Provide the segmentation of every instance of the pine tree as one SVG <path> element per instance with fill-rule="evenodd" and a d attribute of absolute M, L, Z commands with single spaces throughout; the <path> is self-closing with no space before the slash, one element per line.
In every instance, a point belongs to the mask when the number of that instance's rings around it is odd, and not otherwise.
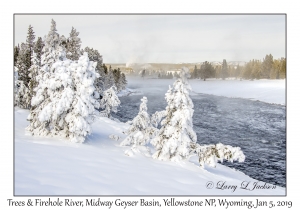
<path fill-rule="evenodd" d="M 223 59 L 223 61 L 221 73 L 222 78 L 224 81 L 227 76 L 228 74 L 228 68 L 227 64 L 226 59 Z"/>
<path fill-rule="evenodd" d="M 261 77 L 264 78 L 268 79 L 270 78 L 270 74 L 272 70 L 273 64 L 273 57 L 270 53 L 269 55 L 266 55 L 262 63 L 261 73 Z"/>
<path fill-rule="evenodd" d="M 113 86 L 115 86 L 115 81 L 113 73 L 113 70 L 110 69 L 104 79 L 104 90 L 106 90 Z"/>
<path fill-rule="evenodd" d="M 34 44 L 35 36 L 33 31 L 33 27 L 30 25 L 29 25 L 27 38 L 26 41 L 27 46 L 29 53 L 30 57 L 28 63 L 29 61 L 28 70 L 32 64 L 31 62 L 31 58 L 34 48 Z"/>
<path fill-rule="evenodd" d="M 16 84 L 15 103 L 14 101 L 15 105 L 21 108 L 25 109 L 29 109 L 30 107 L 31 97 L 29 88 L 26 86 L 22 80 L 18 80 L 17 79 Z"/>
<path fill-rule="evenodd" d="M 80 33 L 75 31 L 77 30 L 72 27 L 69 38 L 68 37 L 66 49 L 67 55 L 67 58 L 73 60 L 78 60 L 79 56 L 80 56 L 80 52 L 81 42 L 80 38 L 78 36 L 79 34 Z M 72 54 L 67 54 L 69 53 L 71 53 Z"/>
<path fill-rule="evenodd" d="M 18 77 L 20 81 L 23 81 L 23 84 L 27 87 L 28 87 L 29 79 L 30 81 L 29 73 L 28 69 L 30 68 L 30 64 L 31 62 L 29 58 L 30 56 L 30 52 L 27 45 L 23 43 L 22 42 L 18 55 L 16 63 L 16 65 L 15 65 L 18 70 Z"/>
<path fill-rule="evenodd" d="M 190 154 L 192 150 L 191 145 L 196 142 L 196 134 L 193 130 L 192 118 L 193 114 L 193 103 L 189 96 L 191 89 L 187 81 L 187 76 L 189 75 L 189 71 L 187 68 L 183 68 L 180 74 L 181 77 L 175 81 L 172 88 L 170 87 L 167 93 L 165 98 L 168 104 L 166 108 L 166 117 L 161 123 L 162 126 L 157 137 L 154 138 L 151 142 L 155 147 L 157 151 L 154 153 L 153 158 L 163 160 L 169 160 L 176 161 L 187 158 Z"/>
<path fill-rule="evenodd" d="M 43 51 L 44 44 L 41 37 L 38 37 L 37 41 L 36 42 L 34 47 L 34 51 L 36 54 L 36 56 L 39 62 L 39 65 L 41 65 L 42 49 Z"/>
<path fill-rule="evenodd" d="M 120 85 L 121 89 L 122 90 L 126 89 L 127 82 L 126 77 L 124 73 L 121 73 Z"/>
<path fill-rule="evenodd" d="M 30 93 L 30 100 L 31 102 L 31 98 L 36 94 L 35 89 L 38 85 L 39 82 L 38 81 L 42 78 L 40 78 L 42 74 L 41 74 L 40 70 L 40 66 L 39 62 L 40 62 L 38 58 L 36 53 L 33 52 L 32 59 L 32 65 L 29 70 L 30 73 L 29 74 L 30 80 L 28 86 Z"/>
<path fill-rule="evenodd" d="M 93 116 L 96 112 L 95 108 L 99 108 L 99 104 L 93 96 L 95 89 L 93 85 L 96 75 L 95 68 L 97 64 L 89 60 L 86 52 L 84 55 L 80 57 L 78 61 L 73 62 L 69 60 L 57 61 L 52 65 L 50 70 L 43 73 L 43 75 L 36 89 L 36 95 L 32 99 L 32 105 L 33 107 L 28 118 L 30 125 L 26 128 L 33 135 L 47 136 L 48 135 L 56 135 L 68 138 L 71 142 L 83 142 L 85 138 L 91 131 L 90 124 L 93 120 Z"/>
<path fill-rule="evenodd" d="M 117 89 L 115 86 L 111 86 L 111 87 L 103 92 L 103 97 L 100 102 L 100 107 L 105 110 L 100 112 L 100 115 L 104 117 L 107 117 L 113 119 L 111 116 L 111 112 L 117 112 L 117 108 L 120 104 L 120 101 L 117 95 Z"/>
<path fill-rule="evenodd" d="M 143 146 L 149 143 L 150 139 L 156 134 L 157 130 L 157 129 L 152 126 L 150 118 L 148 113 L 147 112 L 147 101 L 148 101 L 146 97 L 141 98 L 142 104 L 141 102 L 139 112 L 138 114 L 132 121 L 128 122 L 131 126 L 123 133 L 127 134 L 127 137 L 122 141 L 120 145 L 123 146 L 129 146 L 133 145 L 134 147 L 139 146 Z"/>
<path fill-rule="evenodd" d="M 16 66 L 17 60 L 19 53 L 20 50 L 18 46 L 15 46 L 14 49 L 14 66 Z"/>
<path fill-rule="evenodd" d="M 101 96 L 104 90 L 104 84 L 106 76 L 104 66 L 106 66 L 102 63 L 103 61 L 102 54 L 101 56 L 97 49 L 96 51 L 92 48 L 87 47 L 82 51 L 88 53 L 88 56 L 91 61 L 97 62 L 96 71 L 99 75 L 99 77 L 95 80 L 94 85 L 96 89 L 97 95 L 99 95 L 99 99 L 101 98 L 100 95 Z"/>
<path fill-rule="evenodd" d="M 46 72 L 50 70 L 53 63 L 57 62 L 55 61 L 63 60 L 65 57 L 65 52 L 63 48 L 63 47 L 60 46 L 60 40 L 61 42 L 59 35 L 56 31 L 57 31 L 56 27 L 56 23 L 52 18 L 50 30 L 48 34 L 45 38 L 44 45 L 42 52 L 43 54 L 41 58 L 41 62 L 42 70 Z"/>
<path fill-rule="evenodd" d="M 64 35 L 62 35 L 58 38 L 60 39 L 60 44 L 65 50 L 66 48 L 66 52 L 68 55 L 67 46 L 67 41 L 68 41 Z"/>
<path fill-rule="evenodd" d="M 192 75 L 192 79 L 193 77 L 194 79 L 198 78 L 198 71 L 197 73 L 198 70 L 196 65 L 195 64 L 194 70 Z"/>
<path fill-rule="evenodd" d="M 208 62 L 206 61 L 201 65 L 200 72 L 200 76 L 205 82 L 206 80 L 206 79 L 213 76 L 214 68 L 213 70 L 213 66 Z"/>
<path fill-rule="evenodd" d="M 280 73 L 279 77 L 284 79 L 285 77 L 286 79 L 286 58 L 281 58 L 280 61 Z"/>

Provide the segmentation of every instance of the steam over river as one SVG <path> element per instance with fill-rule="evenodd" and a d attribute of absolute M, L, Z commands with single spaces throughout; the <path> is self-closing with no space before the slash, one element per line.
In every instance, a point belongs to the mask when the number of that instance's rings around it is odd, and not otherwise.
<path fill-rule="evenodd" d="M 235 163 L 224 162 L 223 164 L 241 171 L 253 178 L 265 182 L 285 187 L 286 185 L 286 107 L 281 105 L 270 104 L 262 102 L 236 98 L 231 98 L 202 94 L 192 94 L 191 97 L 194 104 L 193 127 L 197 135 L 198 143 L 203 144 L 211 144 L 220 143 L 241 147 L 246 157 L 245 163 L 233 162 Z M 145 88 L 141 95 L 132 95 L 120 97 L 121 104 L 118 113 L 113 116 L 124 122 L 131 120 L 137 115 L 142 96 L 148 97 L 148 113 L 152 114 L 156 111 L 164 110 L 167 105 L 164 96 L 167 86 L 160 86 Z M 139 85 L 129 85 L 129 88 L 135 89 L 139 89 Z"/>

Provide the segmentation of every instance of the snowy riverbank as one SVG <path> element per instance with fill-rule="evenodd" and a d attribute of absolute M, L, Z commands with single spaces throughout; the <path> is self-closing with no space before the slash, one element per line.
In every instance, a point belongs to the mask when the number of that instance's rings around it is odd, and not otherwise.
<path fill-rule="evenodd" d="M 25 128 L 28 123 L 26 119 L 28 115 L 28 111 L 23 109 L 15 108 L 15 194 L 18 195 L 285 195 L 285 188 L 279 187 L 261 182 L 257 183 L 256 188 L 254 186 L 257 181 L 240 172 L 222 165 L 218 164 L 216 168 L 211 168 L 207 167 L 203 169 L 199 167 L 196 157 L 182 163 L 166 162 L 155 160 L 142 154 L 137 154 L 131 157 L 124 155 L 124 151 L 129 148 L 119 146 L 120 141 L 115 141 L 108 138 L 109 134 L 114 134 L 124 137 L 122 132 L 128 125 L 112 121 L 106 118 L 100 118 L 92 125 L 92 135 L 90 135 L 85 143 L 81 144 L 74 144 L 62 139 L 57 138 L 33 137 L 25 134 Z M 269 186 L 276 189 L 256 189 L 258 188 L 268 188 Z M 245 190 L 240 188 L 244 186 Z"/>
<path fill-rule="evenodd" d="M 194 93 L 199 93 L 210 94 L 220 96 L 230 97 L 237 98 L 243 98 L 253 100 L 258 100 L 264 102 L 285 105 L 286 91 L 285 80 L 265 80 L 267 79 L 249 81 L 251 80 L 239 80 L 229 79 L 225 80 L 217 79 L 207 79 L 207 81 L 196 79 L 190 79 L 189 82 L 191 86 Z M 164 89 L 166 92 L 168 85 L 172 85 L 175 79 L 144 79 L 133 77 L 128 77 L 129 83 L 129 87 L 133 88 L 136 87 L 140 87 L 143 92 L 158 91 Z"/>

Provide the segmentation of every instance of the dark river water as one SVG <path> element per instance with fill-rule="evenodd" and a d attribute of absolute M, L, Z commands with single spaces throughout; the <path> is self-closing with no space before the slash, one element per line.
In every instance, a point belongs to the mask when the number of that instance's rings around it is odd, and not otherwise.
<path fill-rule="evenodd" d="M 224 144 L 241 147 L 246 157 L 245 162 L 241 163 L 236 162 L 232 163 L 228 162 L 223 162 L 223 164 L 241 171 L 255 179 L 280 186 L 286 187 L 286 106 L 278 105 L 244 99 L 231 98 L 202 94 L 191 95 L 192 100 L 194 104 L 193 127 L 197 135 L 198 143 L 203 144 L 214 144 L 220 142 Z M 156 111 L 164 110 L 167 104 L 164 98 L 164 94 L 158 93 L 143 93 L 143 95 L 135 95 L 120 97 L 121 104 L 118 113 L 113 116 L 124 122 L 132 119 L 137 115 L 139 108 L 140 100 L 144 94 L 148 99 L 148 113 L 152 114 Z"/>

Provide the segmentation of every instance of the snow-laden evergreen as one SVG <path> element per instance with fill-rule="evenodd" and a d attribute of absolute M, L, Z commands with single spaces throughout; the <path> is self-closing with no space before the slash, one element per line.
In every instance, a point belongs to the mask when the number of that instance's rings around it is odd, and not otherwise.
<path fill-rule="evenodd" d="M 126 89 L 127 82 L 126 77 L 124 73 L 121 73 L 120 84 L 120 89 L 122 90 Z"/>
<path fill-rule="evenodd" d="M 199 157 L 199 160 L 200 166 L 204 167 L 205 164 L 210 165 L 208 166 L 216 167 L 217 162 L 223 162 L 223 160 L 226 160 L 231 162 L 236 161 L 240 162 L 244 162 L 245 158 L 245 156 L 240 148 L 241 147 L 233 147 L 229 145 L 224 145 L 220 143 L 219 143 L 215 145 L 202 145 L 196 144 L 195 152 L 196 152 Z"/>
<path fill-rule="evenodd" d="M 29 51 L 29 54 L 31 57 L 34 50 L 34 43 L 35 37 L 33 29 L 34 28 L 30 25 L 29 25 L 27 38 L 26 41 L 27 47 Z M 31 67 L 32 63 L 30 63 L 30 65 Z M 28 61 L 30 62 L 30 60 Z"/>
<path fill-rule="evenodd" d="M 109 69 L 107 74 L 104 79 L 104 90 L 106 90 L 113 86 L 115 86 L 115 81 L 113 71 L 112 69 Z M 118 91 L 117 88 L 116 91 Z"/>
<path fill-rule="evenodd" d="M 25 85 L 23 81 L 19 80 L 18 79 L 15 83 L 15 100 L 14 104 L 19 107 L 24 109 L 28 109 L 30 108 L 30 104 L 32 95 L 31 96 L 29 88 Z"/>
<path fill-rule="evenodd" d="M 137 146 L 143 146 L 149 143 L 150 139 L 156 134 L 157 130 L 157 129 L 152 126 L 149 114 L 147 112 L 147 97 L 143 97 L 141 100 L 142 102 L 140 105 L 139 112 L 137 116 L 131 121 L 128 122 L 130 125 L 129 129 L 123 132 L 128 136 L 121 142 L 120 146 L 129 146 L 133 145 L 134 147 Z"/>
<path fill-rule="evenodd" d="M 50 30 L 47 36 L 45 36 L 44 42 L 44 46 L 42 51 L 43 55 L 41 57 L 41 63 L 43 71 L 47 72 L 48 71 L 51 69 L 52 64 L 59 60 L 63 60 L 65 58 L 66 54 L 63 48 L 60 44 L 61 40 L 58 33 L 55 31 L 57 31 L 56 27 L 56 23 L 52 18 Z"/>
<path fill-rule="evenodd" d="M 181 77 L 174 82 L 173 87 L 170 87 L 165 96 L 165 98 L 168 104 L 166 108 L 166 115 L 165 119 L 161 122 L 162 126 L 157 137 L 154 138 L 151 142 L 155 147 L 157 151 L 153 154 L 153 158 L 161 160 L 168 160 L 177 161 L 183 159 L 188 158 L 192 150 L 191 145 L 195 143 L 197 138 L 195 133 L 193 129 L 192 119 L 193 113 L 193 103 L 189 96 L 191 89 L 187 81 L 187 77 L 189 74 L 189 70 L 186 68 L 182 68 L 180 75 Z"/>
<path fill-rule="evenodd" d="M 78 36 L 79 34 L 73 26 L 69 37 L 67 40 L 66 50 L 67 54 L 67 58 L 71 60 L 78 60 L 78 59 L 80 55 L 81 40 L 80 39 Z"/>
<path fill-rule="evenodd" d="M 112 118 L 111 116 L 111 112 L 117 112 L 117 108 L 120 104 L 120 101 L 117 95 L 117 88 L 114 86 L 111 87 L 103 92 L 103 97 L 100 102 L 100 107 L 105 110 L 100 112 L 100 115 L 104 117 Z"/>
<path fill-rule="evenodd" d="M 69 139 L 73 142 L 83 142 L 85 138 L 91 131 L 90 124 L 93 120 L 93 116 L 95 113 L 95 107 L 98 108 L 99 104 L 94 97 L 94 93 L 95 89 L 93 85 L 97 75 L 95 71 L 96 63 L 90 62 L 86 53 L 79 58 L 78 62 L 73 62 L 67 59 L 63 61 L 56 61 L 51 67 L 50 72 L 44 72 L 35 91 L 37 95 L 32 98 L 32 103 L 33 108 L 28 117 L 30 124 L 27 129 L 33 135 L 39 135 L 43 136 L 52 135 L 57 135 L 65 137 Z"/>
<path fill-rule="evenodd" d="M 29 70 L 29 74 L 30 80 L 28 85 L 31 97 L 35 95 L 35 90 L 33 90 L 37 87 L 39 78 L 40 78 L 41 73 L 40 66 L 40 62 L 38 58 L 36 53 L 33 52 L 31 61 L 32 65 Z M 30 101 L 31 103 L 31 99 L 30 97 Z"/>
<path fill-rule="evenodd" d="M 39 65 L 41 65 L 41 60 L 42 52 L 44 45 L 44 44 L 41 37 L 38 37 L 37 41 L 35 42 L 34 51 L 37 55 L 36 55 L 39 62 Z"/>

